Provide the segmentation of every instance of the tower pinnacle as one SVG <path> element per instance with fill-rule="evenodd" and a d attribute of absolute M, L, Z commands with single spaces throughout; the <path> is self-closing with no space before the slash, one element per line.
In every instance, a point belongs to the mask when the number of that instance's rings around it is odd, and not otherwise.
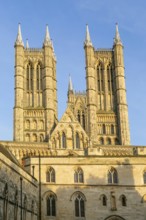
<path fill-rule="evenodd" d="M 89 31 L 88 25 L 86 25 L 86 34 L 85 43 L 83 43 L 87 46 L 92 46 L 92 44 Z"/>
<path fill-rule="evenodd" d="M 48 25 L 46 25 L 46 32 L 44 42 L 44 46 L 52 46 L 51 38 L 50 37 Z"/>
<path fill-rule="evenodd" d="M 29 46 L 28 39 L 26 39 L 26 49 L 29 49 Z"/>
<path fill-rule="evenodd" d="M 21 32 L 21 27 L 19 22 L 18 27 L 18 31 L 16 40 L 15 45 L 20 45 L 24 46 Z"/>
<path fill-rule="evenodd" d="M 120 37 L 118 26 L 117 22 L 116 24 L 116 31 L 114 40 L 114 44 L 122 44 Z"/>
<path fill-rule="evenodd" d="M 71 91 L 73 91 L 73 87 L 71 77 L 69 74 L 69 81 L 68 88 L 68 92 Z"/>

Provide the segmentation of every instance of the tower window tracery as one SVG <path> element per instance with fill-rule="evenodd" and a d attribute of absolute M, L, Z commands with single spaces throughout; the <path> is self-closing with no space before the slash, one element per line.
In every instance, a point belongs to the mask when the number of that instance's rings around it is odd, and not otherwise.
<path fill-rule="evenodd" d="M 41 63 L 38 63 L 37 68 L 37 89 L 38 91 L 42 91 L 42 67 Z"/>
<path fill-rule="evenodd" d="M 80 168 L 79 168 L 75 170 L 74 177 L 74 182 L 77 183 L 83 183 L 84 181 L 83 174 L 83 170 Z"/>
<path fill-rule="evenodd" d="M 55 182 L 55 170 L 51 167 L 47 170 L 46 175 L 46 182 L 51 182 L 49 183 Z"/>
<path fill-rule="evenodd" d="M 98 91 L 99 93 L 104 91 L 104 87 L 103 74 L 103 67 L 101 63 L 99 63 L 99 65 L 97 67 L 97 85 Z"/>
<path fill-rule="evenodd" d="M 79 149 L 80 149 L 80 138 L 78 133 L 76 133 L 76 148 Z"/>
<path fill-rule="evenodd" d="M 47 198 L 47 216 L 56 216 L 56 196 L 52 193 L 51 192 Z"/>
<path fill-rule="evenodd" d="M 112 67 L 110 63 L 107 67 L 107 73 L 108 87 L 108 91 L 113 93 L 113 81 L 112 68 Z"/>
<path fill-rule="evenodd" d="M 26 75 L 27 83 L 27 91 L 31 92 L 33 89 L 33 68 L 31 63 L 29 62 L 27 66 L 27 71 Z"/>
<path fill-rule="evenodd" d="M 110 184 L 114 184 L 118 183 L 118 174 L 116 169 L 112 167 L 108 172 L 108 183 Z"/>
<path fill-rule="evenodd" d="M 62 148 L 64 148 L 65 150 L 66 146 L 66 136 L 64 132 L 62 134 Z"/>
<path fill-rule="evenodd" d="M 78 217 L 85 217 L 85 202 L 83 196 L 79 193 L 78 193 L 75 199 L 75 216 Z"/>

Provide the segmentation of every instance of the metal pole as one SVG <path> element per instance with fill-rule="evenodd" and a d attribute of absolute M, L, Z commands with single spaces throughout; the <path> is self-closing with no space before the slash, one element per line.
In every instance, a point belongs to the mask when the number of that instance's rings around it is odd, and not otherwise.
<path fill-rule="evenodd" d="M 39 153 L 39 220 L 41 220 L 41 158 Z"/>
<path fill-rule="evenodd" d="M 21 176 L 20 179 L 20 191 L 21 203 L 21 212 L 20 219 L 22 220 L 22 182 L 23 178 Z"/>

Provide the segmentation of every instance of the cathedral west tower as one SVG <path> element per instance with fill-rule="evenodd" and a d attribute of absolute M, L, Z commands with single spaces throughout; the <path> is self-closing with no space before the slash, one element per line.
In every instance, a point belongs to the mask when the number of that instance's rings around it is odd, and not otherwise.
<path fill-rule="evenodd" d="M 18 141 L 37 142 L 48 141 L 52 131 L 54 129 L 57 119 L 57 98 L 56 75 L 56 58 L 54 52 L 53 45 L 49 34 L 48 27 L 46 27 L 46 33 L 43 45 L 43 48 L 38 49 L 36 48 L 29 48 L 28 41 L 25 49 L 22 38 L 20 25 L 19 24 L 17 38 L 15 44 L 15 95 L 14 118 L 14 140 Z"/>
<path fill-rule="evenodd" d="M 95 49 L 92 44 L 89 32 L 88 25 L 86 31 L 86 37 L 84 45 L 85 52 L 86 66 L 86 81 L 87 109 L 88 127 L 87 132 L 91 141 L 103 145 L 117 144 L 124 145 L 130 144 L 130 136 L 128 116 L 128 110 L 126 98 L 126 91 L 124 70 L 123 51 L 123 46 L 120 37 L 117 24 L 116 27 L 116 33 L 113 48 L 109 49 Z"/>

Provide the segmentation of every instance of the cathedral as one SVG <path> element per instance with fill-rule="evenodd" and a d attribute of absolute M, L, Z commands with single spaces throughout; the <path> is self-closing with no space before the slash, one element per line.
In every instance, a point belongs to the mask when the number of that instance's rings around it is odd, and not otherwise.
<path fill-rule="evenodd" d="M 84 43 L 85 59 L 85 68 L 86 92 L 75 92 L 73 88 L 71 77 L 69 79 L 67 95 L 67 108 L 59 121 L 58 116 L 57 82 L 56 71 L 56 57 L 48 28 L 47 26 L 42 48 L 30 48 L 28 42 L 24 45 L 22 37 L 20 23 L 18 27 L 18 32 L 15 43 L 15 74 L 14 78 L 15 82 L 14 125 L 14 134 L 13 141 L 0 141 L 0 220 L 119 220 L 146 220 L 146 147 L 142 146 L 134 146 L 130 145 L 130 135 L 127 104 L 124 67 L 123 46 L 117 25 L 113 44 L 111 48 L 95 49 L 92 43 L 89 31 L 88 24 L 86 27 L 86 34 Z"/>

